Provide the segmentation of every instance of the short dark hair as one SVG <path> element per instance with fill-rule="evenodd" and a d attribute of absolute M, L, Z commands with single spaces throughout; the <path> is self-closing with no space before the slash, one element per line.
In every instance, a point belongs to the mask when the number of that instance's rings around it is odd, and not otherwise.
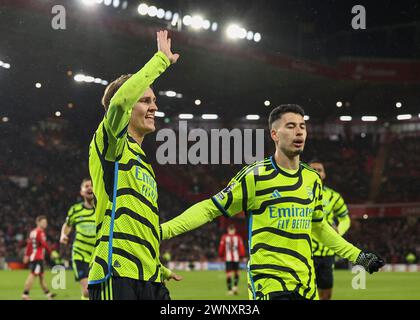
<path fill-rule="evenodd" d="M 305 115 L 304 110 L 302 107 L 296 104 L 284 104 L 278 106 L 272 110 L 269 116 L 268 125 L 269 123 L 269 129 L 271 129 L 274 122 L 282 117 L 283 114 L 291 112 L 292 113 L 299 114 L 303 117 Z"/>
<path fill-rule="evenodd" d="M 84 183 L 88 181 L 92 181 L 93 180 L 89 177 L 85 178 L 84 178 L 81 183 L 81 187 L 82 187 Z"/>
<path fill-rule="evenodd" d="M 126 75 L 122 75 L 118 78 L 109 84 L 106 88 L 101 102 L 104 107 L 106 112 L 107 112 L 112 98 L 121 86 L 130 78 L 131 78 L 132 74 L 124 74 Z"/>
<path fill-rule="evenodd" d="M 44 215 L 39 215 L 41 216 L 37 216 L 35 221 L 37 222 L 35 223 L 39 223 L 40 221 L 45 219 L 46 221 L 47 219 L 48 218 Z"/>
<path fill-rule="evenodd" d="M 323 165 L 324 165 L 324 162 L 318 158 L 315 158 L 311 159 L 308 163 L 309 165 L 313 163 L 319 163 Z"/>

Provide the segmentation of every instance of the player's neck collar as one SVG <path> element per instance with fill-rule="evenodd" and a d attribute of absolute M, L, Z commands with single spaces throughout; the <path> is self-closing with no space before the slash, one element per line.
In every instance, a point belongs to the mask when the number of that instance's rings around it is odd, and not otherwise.
<path fill-rule="evenodd" d="M 287 177 L 298 177 L 301 173 L 302 167 L 300 162 L 299 161 L 299 166 L 297 170 L 294 172 L 287 172 L 286 169 L 282 168 L 278 166 L 275 160 L 274 156 L 273 154 L 270 158 L 272 165 L 277 172 Z"/>

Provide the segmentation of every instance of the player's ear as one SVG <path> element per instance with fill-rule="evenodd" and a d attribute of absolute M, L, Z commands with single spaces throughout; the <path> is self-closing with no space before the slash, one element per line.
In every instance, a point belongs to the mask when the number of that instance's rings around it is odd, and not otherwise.
<path fill-rule="evenodd" d="M 273 141 L 277 142 L 279 140 L 277 135 L 277 131 L 273 128 L 271 128 L 270 133 L 271 137 L 273 140 Z"/>

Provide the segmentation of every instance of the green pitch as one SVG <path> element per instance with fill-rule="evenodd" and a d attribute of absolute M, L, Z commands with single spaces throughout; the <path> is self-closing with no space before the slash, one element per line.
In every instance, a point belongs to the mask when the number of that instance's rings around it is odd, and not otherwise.
<path fill-rule="evenodd" d="M 353 290 L 351 285 L 354 274 L 349 271 L 341 271 L 335 271 L 335 285 L 333 293 L 333 299 L 355 299 L 359 300 L 378 299 L 401 299 L 406 300 L 411 299 L 420 300 L 420 273 L 377 273 L 373 275 L 366 274 L 366 289 Z M 172 279 L 168 284 L 172 299 L 176 300 L 183 299 L 187 300 L 189 299 L 208 300 L 216 299 L 243 300 L 247 299 L 245 271 L 241 273 L 238 296 L 226 296 L 225 276 L 224 272 L 214 271 L 197 271 L 195 272 L 178 272 L 185 277 L 182 282 L 174 282 Z M 20 299 L 24 284 L 28 271 L 0 271 L 0 300 L 9 299 Z M 58 294 L 57 299 L 73 299 L 77 300 L 81 297 L 79 286 L 74 280 L 72 271 L 66 271 L 66 290 L 59 289 L 55 290 L 51 288 L 52 277 L 56 275 L 48 271 L 46 274 L 47 283 L 52 291 Z M 31 292 L 32 299 L 45 299 L 38 282 L 36 282 Z"/>

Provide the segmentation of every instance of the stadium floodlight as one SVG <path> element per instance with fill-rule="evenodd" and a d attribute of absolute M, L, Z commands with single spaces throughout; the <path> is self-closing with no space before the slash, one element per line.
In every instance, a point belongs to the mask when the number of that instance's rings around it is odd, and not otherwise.
<path fill-rule="evenodd" d="M 342 105 L 343 105 L 341 101 L 337 101 L 336 104 L 337 107 L 342 107 Z"/>
<path fill-rule="evenodd" d="M 128 6 L 128 2 L 126 1 L 124 1 L 122 5 L 122 9 L 124 10 L 127 9 Z"/>
<path fill-rule="evenodd" d="M 139 14 L 145 16 L 143 15 L 147 15 L 148 11 L 148 5 L 144 4 L 146 3 L 141 3 L 138 7 L 138 12 Z"/>
<path fill-rule="evenodd" d="M 88 83 L 90 83 L 94 82 L 95 78 L 91 76 L 85 76 L 85 77 L 84 81 Z"/>
<path fill-rule="evenodd" d="M 107 6 L 110 6 L 112 4 L 112 0 L 104 0 L 104 4 Z"/>
<path fill-rule="evenodd" d="M 218 119 L 218 115 L 216 114 L 202 114 L 202 119 L 209 120 L 213 120 Z"/>
<path fill-rule="evenodd" d="M 4 68 L 9 69 L 10 69 L 10 64 L 8 63 L 4 63 L 3 66 Z"/>
<path fill-rule="evenodd" d="M 61 112 L 60 111 L 56 111 L 55 114 L 56 117 L 60 117 L 61 116 Z"/>
<path fill-rule="evenodd" d="M 260 116 L 259 115 L 251 114 L 250 115 L 246 115 L 246 119 L 249 120 L 259 120 L 260 118 Z"/>
<path fill-rule="evenodd" d="M 8 122 L 9 120 L 9 118 L 7 117 L 3 117 L 2 120 L 2 122 Z"/>
<path fill-rule="evenodd" d="M 151 17 L 155 17 L 157 14 L 158 10 L 156 6 L 150 6 L 149 8 L 148 6 L 148 10 L 147 14 Z"/>
<path fill-rule="evenodd" d="M 108 85 L 108 81 L 104 80 L 103 81 L 102 79 L 101 84 L 105 86 Z"/>
<path fill-rule="evenodd" d="M 35 87 L 39 89 L 40 88 L 42 87 L 42 84 L 38 82 L 35 84 Z"/>
<path fill-rule="evenodd" d="M 81 0 L 81 1 L 84 5 L 91 6 L 95 4 L 96 0 Z"/>
<path fill-rule="evenodd" d="M 240 30 L 242 28 L 235 24 L 232 24 L 228 26 L 226 30 L 227 37 L 231 39 L 235 39 L 239 38 Z"/>
<path fill-rule="evenodd" d="M 191 25 L 192 21 L 192 17 L 189 15 L 185 15 L 182 20 L 182 23 L 186 26 L 187 26 Z"/>
<path fill-rule="evenodd" d="M 179 119 L 193 119 L 194 115 L 193 117 L 193 114 L 179 114 Z"/>
<path fill-rule="evenodd" d="M 200 16 L 198 15 L 196 15 L 192 17 L 191 22 L 191 26 L 192 28 L 197 30 L 202 28 L 203 26 L 204 19 Z"/>
<path fill-rule="evenodd" d="M 266 106 L 270 106 L 270 102 L 271 101 L 267 100 L 265 101 L 264 102 L 265 107 Z"/>
<path fill-rule="evenodd" d="M 401 102 L 397 102 L 396 105 L 397 108 L 401 108 L 402 107 L 402 103 Z"/>
<path fill-rule="evenodd" d="M 97 5 L 98 4 L 102 4 L 103 0 L 96 0 Z"/>
<path fill-rule="evenodd" d="M 363 217 L 363 219 L 368 219 L 368 215 L 366 214 L 364 214 Z"/>
<path fill-rule="evenodd" d="M 208 30 L 210 28 L 210 24 L 211 25 L 209 20 L 204 20 L 202 24 L 202 28 L 206 30 Z"/>
<path fill-rule="evenodd" d="M 254 34 L 254 41 L 257 42 L 261 41 L 262 37 L 260 33 L 259 34 L 258 32 Z"/>
<path fill-rule="evenodd" d="M 181 98 L 184 96 L 180 93 L 176 93 L 176 98 Z"/>
<path fill-rule="evenodd" d="M 340 116 L 340 121 L 351 121 L 352 119 L 352 117 L 350 116 Z"/>
<path fill-rule="evenodd" d="M 304 120 L 307 121 L 311 118 L 310 117 L 309 115 L 304 115 Z"/>
<path fill-rule="evenodd" d="M 211 26 L 211 30 L 214 32 L 217 31 L 218 27 L 218 23 L 217 22 L 213 22 Z"/>
<path fill-rule="evenodd" d="M 253 40 L 254 34 L 252 31 L 248 31 L 246 36 L 247 40 Z"/>
<path fill-rule="evenodd" d="M 199 106 L 197 105 L 201 105 L 201 100 L 199 99 L 197 99 L 194 101 L 195 105 Z"/>
<path fill-rule="evenodd" d="M 171 20 L 173 15 L 171 11 L 169 10 L 167 11 L 166 11 L 164 16 L 165 20 Z"/>
<path fill-rule="evenodd" d="M 155 116 L 158 117 L 164 117 L 165 115 L 165 113 L 160 111 L 155 111 Z"/>
<path fill-rule="evenodd" d="M 238 33 L 238 37 L 241 39 L 245 39 L 247 35 L 247 30 L 246 30 L 243 28 L 239 28 Z"/>
<path fill-rule="evenodd" d="M 77 74 L 74 76 L 74 80 L 77 82 L 81 82 L 84 81 L 85 77 L 83 74 Z"/>
<path fill-rule="evenodd" d="M 169 91 L 166 91 L 165 95 L 168 97 L 176 97 L 176 92 L 171 90 L 167 90 Z"/>
<path fill-rule="evenodd" d="M 373 122 L 378 120 L 378 117 L 376 116 L 362 116 L 361 120 L 365 122 Z"/>
<path fill-rule="evenodd" d="M 160 7 L 157 11 L 157 18 L 161 19 L 164 18 L 165 14 L 165 10 L 161 8 Z"/>
<path fill-rule="evenodd" d="M 397 115 L 397 120 L 409 120 L 413 117 L 412 116 L 411 114 L 400 114 L 402 115 Z"/>
<path fill-rule="evenodd" d="M 118 8 L 120 4 L 120 0 L 113 0 L 113 4 L 112 2 L 114 8 Z"/>

